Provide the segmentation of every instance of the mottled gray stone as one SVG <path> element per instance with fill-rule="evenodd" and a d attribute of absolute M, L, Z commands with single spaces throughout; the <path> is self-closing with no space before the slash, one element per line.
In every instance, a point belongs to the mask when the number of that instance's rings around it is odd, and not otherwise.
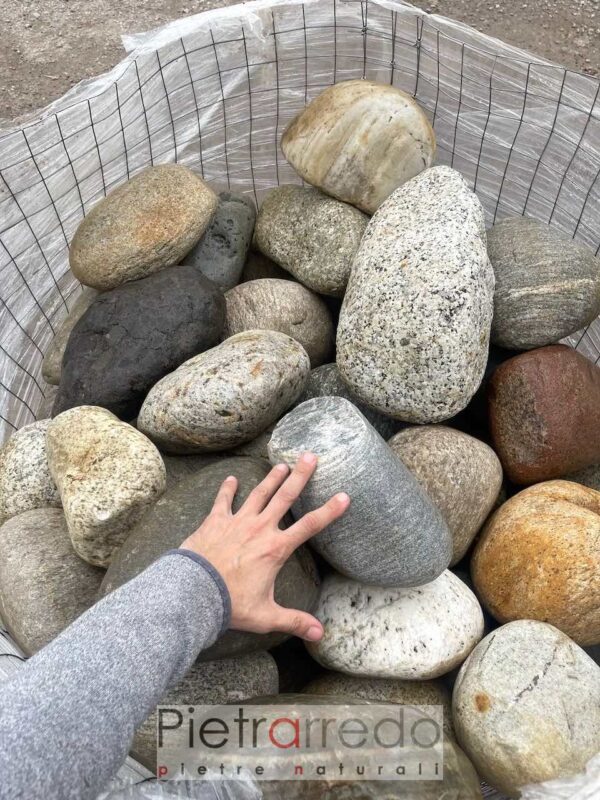
<path fill-rule="evenodd" d="M 595 464 L 591 466 L 569 474 L 569 475 L 564 476 L 564 480 L 572 481 L 583 485 L 600 492 L 600 464 Z"/>
<path fill-rule="evenodd" d="M 235 658 L 201 663 L 196 663 L 177 686 L 171 688 L 161 700 L 160 704 L 193 706 L 214 704 L 219 705 L 242 702 L 259 695 L 275 693 L 278 691 L 278 677 L 276 665 L 272 657 L 267 652 L 259 652 Z M 131 750 L 132 755 L 152 771 L 156 771 L 156 747 L 157 715 L 155 710 L 136 731 Z"/>
<path fill-rule="evenodd" d="M 93 604 L 104 572 L 88 564 L 77 556 L 73 549 L 63 512 L 54 508 L 41 508 L 24 512 L 7 521 L 0 530 L 0 616 L 14 639 L 27 655 L 31 655 L 53 639 L 82 613 Z"/>
<path fill-rule="evenodd" d="M 226 191 L 219 194 L 217 209 L 210 225 L 193 249 L 187 254 L 182 263 L 194 266 L 204 275 L 213 281 L 224 292 L 238 284 L 252 238 L 256 216 L 256 210 L 254 204 L 249 198 Z"/>
<path fill-rule="evenodd" d="M 52 410 L 58 390 L 58 385 L 44 384 L 40 387 L 43 392 L 43 397 L 39 400 L 39 405 L 36 410 L 35 408 L 37 420 L 51 418 Z"/>
<path fill-rule="evenodd" d="M 51 420 L 43 419 L 25 426 L 14 433 L 0 450 L 0 524 L 6 519 L 32 509 L 50 506 L 61 507 L 60 495 L 50 472 L 46 448 L 46 433 Z"/>
<path fill-rule="evenodd" d="M 271 190 L 260 207 L 255 228 L 254 244 L 259 250 L 289 272 L 302 283 L 315 291 L 328 295 L 343 296 L 353 260 L 368 222 L 368 217 L 353 207 L 331 198 L 314 188 L 291 185 L 284 185 Z"/>
<path fill-rule="evenodd" d="M 285 157 L 304 180 L 339 199 L 352 204 L 372 214 L 396 188 L 432 164 L 435 156 L 435 134 L 424 112 L 411 96 L 391 85 L 360 79 L 341 82 L 325 89 L 297 115 L 284 132 L 281 145 Z"/>
<path fill-rule="evenodd" d="M 250 250 L 240 278 L 240 283 L 258 279 L 271 278 L 282 279 L 294 281 L 293 276 L 265 255 L 255 250 Z"/>
<path fill-rule="evenodd" d="M 225 300 L 220 290 L 192 266 L 177 266 L 103 293 L 94 301 L 72 330 L 64 355 L 60 386 L 53 410 L 54 414 L 79 405 L 95 405 L 107 408 L 119 417 L 129 420 L 135 417 L 147 393 L 156 382 L 190 358 L 216 345 L 220 340 L 225 318 Z"/>
<path fill-rule="evenodd" d="M 217 196 L 200 177 L 185 166 L 173 164 L 164 164 L 144 169 L 128 182 L 120 186 L 93 207 L 80 224 L 70 245 L 69 258 L 72 273 L 84 284 L 102 290 L 111 289 L 123 283 L 145 277 L 159 270 L 179 263 L 200 238 L 210 223 L 217 207 Z"/>
<path fill-rule="evenodd" d="M 453 553 L 451 565 L 456 564 L 465 554 L 476 535 L 492 510 L 500 492 L 503 476 L 501 463 L 492 449 L 484 443 L 464 433 L 442 425 L 409 427 L 399 432 L 388 441 L 389 446 L 415 476 L 442 514 L 450 530 L 453 540 Z"/>
<path fill-rule="evenodd" d="M 487 232 L 488 253 L 495 273 L 494 313 L 491 337 L 494 343 L 510 349 L 527 350 L 554 343 L 591 323 L 600 314 L 600 261 L 590 248 L 573 240 L 551 226 L 533 219 L 522 217 L 500 221 Z"/>
<path fill-rule="evenodd" d="M 315 614 L 323 624 L 325 633 L 321 641 L 307 644 L 308 650 L 317 661 L 327 668 L 358 676 L 415 680 L 436 678 L 448 672 L 463 662 L 483 635 L 483 614 L 476 597 L 461 580 L 449 571 L 444 571 L 437 579 L 423 586 L 410 588 L 385 588 L 362 584 L 335 574 L 326 577 L 323 583 L 320 600 Z"/>
<path fill-rule="evenodd" d="M 310 369 L 308 356 L 300 344 L 285 334 L 273 331 L 247 331 L 229 338 L 216 347 L 189 360 L 154 386 L 146 397 L 138 418 L 138 428 L 167 452 L 180 453 L 205 452 L 232 448 L 255 438 L 271 424 L 295 401 L 305 385 Z"/>
<path fill-rule="evenodd" d="M 52 420 L 47 430 L 47 449 L 50 472 L 59 490 L 73 546 L 78 555 L 89 563 L 98 566 L 108 566 L 115 551 L 125 539 L 131 527 L 165 490 L 166 484 L 165 466 L 157 449 L 144 435 L 131 426 L 119 420 L 107 410 L 91 406 L 81 406 L 62 413 Z"/>
<path fill-rule="evenodd" d="M 63 355 L 70 335 L 73 328 L 98 294 L 97 290 L 89 287 L 83 287 L 83 291 L 79 293 L 67 316 L 58 327 L 54 336 L 47 350 L 42 363 L 42 376 L 47 383 L 57 385 L 60 381 Z"/>
<path fill-rule="evenodd" d="M 486 366 L 493 306 L 494 275 L 486 253 L 483 208 L 458 171 L 445 166 L 431 168 L 396 190 L 373 216 L 356 255 L 340 315 L 337 337 L 337 363 L 342 377 L 364 402 L 388 415 L 410 422 L 425 423 L 446 420 L 466 407 L 481 383 Z"/>
<path fill-rule="evenodd" d="M 481 777 L 500 791 L 511 796 L 519 796 L 518 787 L 576 773 L 583 769 L 588 759 L 600 750 L 600 668 L 564 634 L 548 624 L 530 620 L 520 620 L 505 625 L 488 635 L 473 651 L 461 669 L 454 689 L 453 700 L 454 723 L 459 742 L 473 762 Z"/>
<path fill-rule="evenodd" d="M 398 421 L 384 415 L 370 408 L 357 398 L 342 379 L 336 364 L 332 363 L 322 365 L 312 370 L 304 390 L 297 403 L 317 397 L 328 396 L 337 396 L 345 398 L 355 405 L 383 438 L 387 439 L 398 430 L 399 425 Z"/>
<path fill-rule="evenodd" d="M 315 473 L 293 509 L 296 519 L 326 502 L 335 492 L 344 491 L 350 495 L 351 505 L 344 515 L 311 539 L 311 545 L 338 571 L 357 580 L 383 586 L 416 586 L 433 580 L 448 566 L 451 554 L 451 537 L 440 513 L 418 483 L 355 406 L 342 397 L 321 397 L 306 401 L 289 412 L 276 426 L 269 444 L 269 453 L 272 463 L 283 461 L 293 466 L 304 451 L 312 451 L 318 456 L 319 462 Z"/>
<path fill-rule="evenodd" d="M 313 368 L 325 362 L 331 357 L 334 347 L 334 327 L 328 308 L 321 298 L 301 284 L 285 280 L 269 279 L 262 279 L 238 285 L 226 293 L 226 318 L 223 339 L 247 330 L 265 329 L 279 331 L 292 337 L 305 348 Z"/>
<path fill-rule="evenodd" d="M 165 552 L 180 546 L 185 539 L 199 527 L 211 510 L 218 490 L 229 474 L 238 477 L 238 487 L 233 506 L 235 512 L 239 509 L 251 491 L 266 475 L 270 469 L 268 462 L 256 459 L 239 457 L 224 459 L 182 479 L 170 488 L 148 511 L 131 530 L 129 536 L 114 557 L 103 581 L 99 594 L 103 595 L 117 588 L 141 572 Z M 316 605 L 319 592 L 319 580 L 313 559 L 305 548 L 300 548 L 284 565 L 276 578 L 275 599 L 283 606 L 312 612 Z M 230 630 L 200 654 L 200 659 L 204 661 L 238 655 L 275 646 L 288 637 L 281 633 L 259 634 Z"/>

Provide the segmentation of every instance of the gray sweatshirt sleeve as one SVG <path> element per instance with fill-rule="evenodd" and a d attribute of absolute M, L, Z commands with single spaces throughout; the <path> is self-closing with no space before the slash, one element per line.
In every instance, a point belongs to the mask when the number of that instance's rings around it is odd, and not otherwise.
<path fill-rule="evenodd" d="M 0 699 L 0 800 L 71 800 L 93 799 L 124 761 L 136 727 L 149 715 L 169 687 L 178 682 L 193 663 L 200 650 L 212 644 L 230 623 L 230 597 L 221 576 L 208 562 L 188 551 L 181 550 L 168 553 L 139 575 L 101 600 L 29 661 L 15 678 L 3 684 Z"/>

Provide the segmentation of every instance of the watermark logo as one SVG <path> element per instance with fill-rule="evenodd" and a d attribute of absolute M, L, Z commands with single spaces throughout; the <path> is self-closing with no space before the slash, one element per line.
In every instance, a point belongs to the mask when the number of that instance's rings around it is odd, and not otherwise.
<path fill-rule="evenodd" d="M 257 705 L 159 706 L 157 716 L 157 777 L 163 779 L 233 779 L 250 774 L 260 780 L 325 780 L 329 781 L 376 780 L 441 780 L 443 776 L 443 706 L 402 706 L 386 704 L 266 704 Z"/>

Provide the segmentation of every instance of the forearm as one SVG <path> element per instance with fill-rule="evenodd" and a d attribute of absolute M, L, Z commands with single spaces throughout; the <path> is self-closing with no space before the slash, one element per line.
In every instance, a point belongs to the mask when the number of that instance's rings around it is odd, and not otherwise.
<path fill-rule="evenodd" d="M 55 798 L 84 800 L 95 797 L 106 781 L 113 775 L 126 756 L 135 729 L 155 707 L 168 687 L 178 682 L 193 663 L 200 650 L 212 644 L 229 622 L 229 596 L 218 574 L 183 555 L 165 555 L 137 577 L 103 599 L 33 658 L 15 678 L 4 685 L 0 705 L 0 798 Z"/>

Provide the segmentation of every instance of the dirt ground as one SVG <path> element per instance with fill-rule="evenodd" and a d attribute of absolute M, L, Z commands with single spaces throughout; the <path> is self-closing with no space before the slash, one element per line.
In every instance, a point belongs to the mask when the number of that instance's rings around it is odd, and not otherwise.
<path fill-rule="evenodd" d="M 218 6 L 233 4 L 230 0 L 0 0 L 0 120 L 10 120 L 39 108 L 62 95 L 68 88 L 82 79 L 104 72 L 120 60 L 123 54 L 120 38 L 121 33 L 142 31 L 156 27 L 169 20 Z M 459 19 L 487 33 L 573 68 L 597 75 L 600 67 L 600 0 L 505 0 L 501 2 L 486 0 L 430 0 L 421 4 L 426 10 Z"/>

